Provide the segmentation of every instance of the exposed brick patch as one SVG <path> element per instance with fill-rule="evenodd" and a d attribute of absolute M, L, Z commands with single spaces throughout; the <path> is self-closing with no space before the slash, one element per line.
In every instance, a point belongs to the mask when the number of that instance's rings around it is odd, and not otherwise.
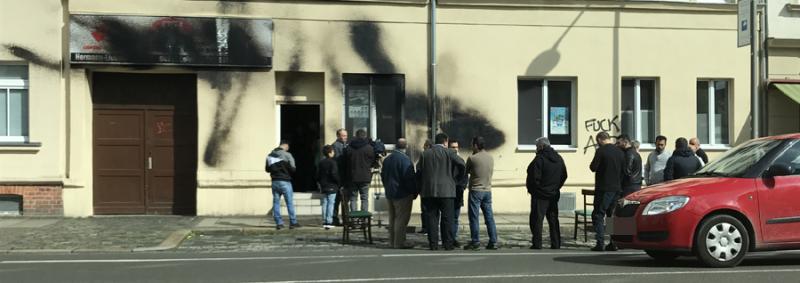
<path fill-rule="evenodd" d="M 21 195 L 23 204 L 23 215 L 38 215 L 63 216 L 63 209 L 62 194 L 63 186 L 59 185 L 29 185 L 0 185 L 0 195 Z"/>

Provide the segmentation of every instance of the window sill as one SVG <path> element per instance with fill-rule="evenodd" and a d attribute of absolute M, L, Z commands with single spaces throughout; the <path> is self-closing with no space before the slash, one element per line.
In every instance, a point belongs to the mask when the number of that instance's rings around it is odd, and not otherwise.
<path fill-rule="evenodd" d="M 558 152 L 577 152 L 577 147 L 565 145 L 553 145 L 552 147 Z M 518 145 L 517 147 L 517 151 L 524 152 L 535 152 L 536 150 L 536 146 L 534 145 Z"/>
<path fill-rule="evenodd" d="M 38 152 L 41 147 L 41 143 L 37 142 L 19 143 L 21 142 L 0 142 L 0 152 Z"/>

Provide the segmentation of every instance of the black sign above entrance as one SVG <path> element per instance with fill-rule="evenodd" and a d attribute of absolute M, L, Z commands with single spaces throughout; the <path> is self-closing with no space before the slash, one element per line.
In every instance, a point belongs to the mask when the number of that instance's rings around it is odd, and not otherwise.
<path fill-rule="evenodd" d="M 268 19 L 244 19 L 222 18 L 127 16 L 126 16 L 70 15 L 70 63 L 76 64 L 160 65 L 271 68 L 272 64 L 273 49 L 272 44 L 273 22 Z"/>

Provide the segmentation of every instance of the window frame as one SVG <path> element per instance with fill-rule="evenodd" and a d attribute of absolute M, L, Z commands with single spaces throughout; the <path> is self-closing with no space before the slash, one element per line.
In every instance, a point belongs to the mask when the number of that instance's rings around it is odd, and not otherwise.
<path fill-rule="evenodd" d="M 642 137 L 642 126 L 641 103 L 642 99 L 641 92 L 641 80 L 653 81 L 654 91 L 653 89 L 654 113 L 654 128 L 652 132 L 656 134 L 652 137 L 654 141 L 660 130 L 660 82 L 659 77 L 635 77 L 623 77 L 620 81 L 620 91 L 619 95 L 620 99 L 620 107 L 623 103 L 622 82 L 626 80 L 634 80 L 634 108 L 633 112 L 634 118 L 634 136 L 631 138 L 640 142 L 640 148 L 645 149 L 655 149 L 655 143 L 644 143 Z M 621 124 L 621 132 L 624 132 L 624 128 Z M 622 115 L 622 109 L 620 108 L 620 115 Z"/>
<path fill-rule="evenodd" d="M 705 140 L 705 143 L 701 142 L 701 145 L 706 146 L 705 149 L 727 149 L 731 148 L 731 122 L 730 124 L 732 105 L 732 93 L 731 89 L 733 85 L 733 79 L 717 78 L 697 78 L 695 85 L 699 82 L 705 82 L 708 84 L 707 89 L 707 101 L 708 107 L 707 111 L 708 119 L 707 121 L 708 125 L 708 136 Z M 716 102 L 715 93 L 716 90 L 715 83 L 720 81 L 725 81 L 727 84 L 726 99 L 727 97 L 728 140 L 728 144 L 716 143 L 716 122 L 715 117 L 716 111 L 715 106 Z M 697 108 L 697 95 L 695 98 L 695 105 Z M 695 115 L 698 115 L 697 111 L 698 109 L 695 110 Z M 698 137 L 703 141 L 702 137 Z"/>
<path fill-rule="evenodd" d="M 560 144 L 550 144 L 555 149 L 561 151 L 577 151 L 577 107 L 578 107 L 577 100 L 577 77 L 562 76 L 542 77 L 537 77 L 519 76 L 516 81 L 542 81 L 541 101 L 542 121 L 542 131 L 541 136 L 549 138 L 550 127 L 549 106 L 549 89 L 548 82 L 553 81 L 570 82 L 570 111 L 569 115 L 570 119 L 569 127 L 570 145 Z M 517 149 L 524 151 L 536 151 L 536 144 L 520 144 L 518 139 Z M 517 130 L 520 131 L 521 127 L 518 121 Z M 517 94 L 517 103 L 519 103 L 519 91 Z M 517 119 L 519 119 L 519 113 L 517 113 Z"/>
<path fill-rule="evenodd" d="M 0 143 L 28 143 L 30 134 L 29 128 L 30 126 L 30 94 L 29 79 L 16 79 L 0 78 L 0 95 L 6 95 L 6 115 L 10 115 L 11 111 L 10 100 L 10 90 L 14 89 L 27 91 L 26 95 L 28 100 L 28 111 L 26 111 L 29 116 L 25 118 L 29 121 L 27 126 L 28 136 L 11 136 L 7 134 L 10 129 L 10 118 L 6 116 L 6 133 L 2 133 L 5 135 L 0 135 Z M 27 72 L 28 70 L 27 65 L 21 64 L 2 64 L 1 66 L 25 66 Z"/>
<path fill-rule="evenodd" d="M 406 93 L 406 78 L 405 74 L 387 74 L 365 73 L 343 73 L 341 83 L 342 95 L 343 101 L 342 106 L 343 108 L 342 123 L 343 128 L 347 129 L 348 109 L 349 104 L 348 95 L 348 77 L 361 77 L 369 80 L 369 122 L 368 137 L 373 140 L 377 140 L 378 130 L 377 107 L 374 90 L 375 85 L 374 80 L 377 78 L 399 79 L 399 97 L 395 98 L 399 100 L 399 130 L 398 137 L 404 137 L 406 126 L 405 115 Z M 396 140 L 388 141 L 382 140 L 388 151 L 394 149 Z M 355 132 L 349 133 L 351 138 L 355 136 Z"/>

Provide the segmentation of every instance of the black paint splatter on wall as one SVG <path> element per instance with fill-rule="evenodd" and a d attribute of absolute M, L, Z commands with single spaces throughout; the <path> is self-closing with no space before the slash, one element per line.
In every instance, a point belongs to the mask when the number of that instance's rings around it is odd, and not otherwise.
<path fill-rule="evenodd" d="M 168 25 L 158 29 L 143 31 L 117 18 L 100 18 L 99 23 L 78 23 L 84 25 L 96 25 L 102 27 L 106 40 L 106 48 L 112 54 L 130 62 L 147 62 L 147 58 L 154 53 L 160 53 L 172 56 L 180 56 L 179 50 L 190 56 L 203 56 L 202 51 L 196 46 L 207 46 L 216 44 L 216 28 L 212 22 L 195 28 L 203 29 L 202 36 L 195 38 L 183 36 L 181 32 Z M 203 162 L 209 166 L 216 167 L 224 161 L 226 146 L 233 130 L 233 125 L 238 117 L 241 102 L 244 97 L 253 74 L 246 72 L 233 72 L 226 70 L 211 70 L 199 73 L 198 79 L 207 81 L 217 93 L 217 107 L 215 112 L 212 131 L 207 141 L 203 156 Z M 252 33 L 249 28 L 232 22 L 229 28 L 228 41 L 229 61 L 234 64 L 245 63 L 253 57 L 266 58 L 258 48 L 252 48 L 258 44 L 253 38 Z M 220 9 L 224 10 L 232 8 L 243 9 L 247 6 L 242 3 L 235 3 L 232 7 L 221 3 Z M 234 90 L 234 84 L 240 86 Z"/>
<path fill-rule="evenodd" d="M 214 122 L 212 130 L 205 147 L 203 155 L 203 162 L 209 166 L 215 167 L 221 164 L 224 160 L 226 149 L 226 145 L 229 139 L 235 123 L 238 117 L 241 102 L 244 97 L 252 75 L 248 73 L 214 72 L 199 73 L 198 78 L 204 80 L 208 81 L 212 88 L 217 91 L 217 107 L 214 114 Z M 241 87 L 240 92 L 235 92 L 231 91 L 234 83 Z"/>
<path fill-rule="evenodd" d="M 38 55 L 34 52 L 27 48 L 15 45 L 2 45 L 11 55 L 27 61 L 35 65 L 43 67 L 47 69 L 56 71 L 61 69 L 61 63 L 59 60 L 55 60 L 44 58 Z"/>
<path fill-rule="evenodd" d="M 442 131 L 446 133 L 452 138 L 458 140 L 461 144 L 468 143 L 476 136 L 483 136 L 486 141 L 486 149 L 495 149 L 503 145 L 506 141 L 505 133 L 492 125 L 491 121 L 476 109 L 464 106 L 462 102 L 446 94 L 437 98 L 437 104 L 441 108 L 437 117 L 440 122 L 439 126 Z M 427 125 L 428 121 L 428 103 L 430 99 L 426 94 L 420 93 L 409 93 L 406 98 L 406 121 L 418 125 Z"/>
<path fill-rule="evenodd" d="M 505 134 L 499 129 L 493 126 L 488 118 L 476 109 L 464 106 L 462 102 L 456 98 L 441 92 L 437 99 L 439 128 L 452 137 L 463 143 L 469 141 L 476 135 L 480 135 L 486 137 L 487 149 L 496 149 L 505 143 Z M 375 73 L 392 74 L 398 73 L 396 66 L 384 48 L 384 41 L 381 28 L 373 22 L 359 22 L 350 24 L 350 40 L 354 50 L 360 57 Z M 429 113 L 428 105 L 430 100 L 427 94 L 421 93 L 407 93 L 405 99 L 405 115 L 406 121 L 417 125 L 427 126 Z"/>
<path fill-rule="evenodd" d="M 302 38 L 298 34 L 300 33 L 296 31 L 293 35 L 292 41 L 294 42 L 294 46 L 291 58 L 290 56 L 288 69 L 290 72 L 285 74 L 280 91 L 280 95 L 289 96 L 296 96 L 300 81 L 300 77 L 295 73 L 301 70 L 303 62 L 304 52 L 303 46 L 304 42 Z"/>
<path fill-rule="evenodd" d="M 499 147 L 505 143 L 505 134 L 500 130 L 492 125 L 488 118 L 486 117 L 476 109 L 463 106 L 461 102 L 449 96 L 445 96 L 439 100 L 439 105 L 442 105 L 443 110 L 441 116 L 448 115 L 451 117 L 442 118 L 440 128 L 452 138 L 457 140 L 462 144 L 469 144 L 474 136 L 484 136 L 486 143 L 486 148 L 491 150 Z"/>
<path fill-rule="evenodd" d="M 372 22 L 356 22 L 350 24 L 350 40 L 354 50 L 374 72 L 378 73 L 391 74 L 397 73 L 397 68 L 387 54 L 383 46 L 382 31 L 378 25 Z"/>

